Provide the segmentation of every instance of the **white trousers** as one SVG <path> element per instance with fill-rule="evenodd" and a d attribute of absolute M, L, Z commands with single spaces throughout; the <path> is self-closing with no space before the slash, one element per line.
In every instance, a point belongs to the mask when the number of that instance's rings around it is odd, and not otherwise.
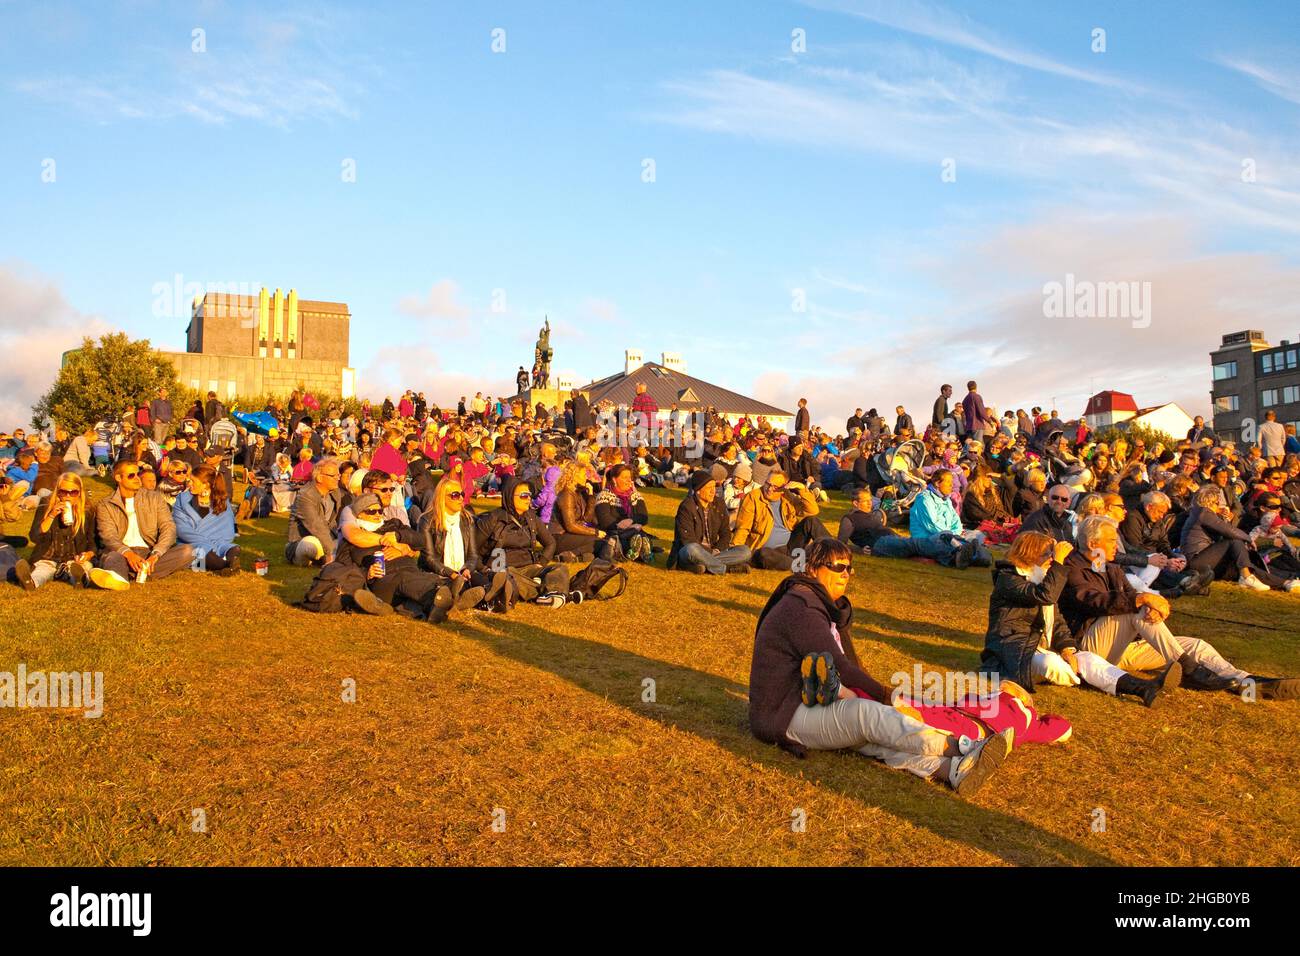
<path fill-rule="evenodd" d="M 870 700 L 855 697 L 839 700 L 827 706 L 808 707 L 801 704 L 792 718 L 786 734 L 790 739 L 814 750 L 853 749 L 866 756 L 882 760 L 886 765 L 928 778 L 941 768 L 944 757 L 954 751 L 954 740 L 951 734 L 932 727 L 887 705 Z"/>

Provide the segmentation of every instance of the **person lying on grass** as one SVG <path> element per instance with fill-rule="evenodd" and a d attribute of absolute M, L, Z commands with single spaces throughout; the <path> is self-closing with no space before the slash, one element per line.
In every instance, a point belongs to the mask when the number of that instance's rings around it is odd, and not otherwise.
<path fill-rule="evenodd" d="M 749 722 L 754 736 L 803 757 L 807 751 L 850 749 L 925 778 L 942 781 L 964 796 L 974 793 L 1010 753 L 1015 731 L 1009 729 L 976 741 L 934 728 L 890 705 L 891 692 L 863 670 L 850 637 L 852 606 L 845 595 L 852 570 L 850 547 L 832 537 L 811 541 L 806 554 L 807 572 L 792 574 L 778 585 L 760 615 L 755 635 L 750 678 Z M 811 655 L 821 655 L 818 673 L 804 675 L 804 660 Z M 811 704 L 803 690 L 805 675 L 814 682 Z M 833 681 L 828 661 L 842 685 Z M 869 696 L 860 696 L 849 688 L 857 688 Z"/>

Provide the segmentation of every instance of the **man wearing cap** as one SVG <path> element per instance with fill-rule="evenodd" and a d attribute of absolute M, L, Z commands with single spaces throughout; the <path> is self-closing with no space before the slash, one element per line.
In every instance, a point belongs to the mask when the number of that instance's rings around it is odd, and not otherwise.
<path fill-rule="evenodd" d="M 395 519 L 384 517 L 383 504 L 376 494 L 363 491 L 350 504 L 356 518 L 339 542 L 337 560 L 340 565 L 358 567 L 366 573 L 366 584 L 370 595 L 389 608 L 412 602 L 419 606 L 420 614 L 434 624 L 444 620 L 453 602 L 450 588 L 443 577 L 419 569 L 418 565 L 424 536 Z M 369 601 L 364 590 L 352 594 L 358 606 L 369 613 L 391 613 Z M 375 554 L 383 553 L 383 562 L 376 561 Z"/>
<path fill-rule="evenodd" d="M 710 470 L 701 469 L 692 473 L 689 481 L 690 491 L 678 507 L 675 520 L 675 537 L 669 557 L 669 567 L 675 561 L 680 568 L 700 574 L 709 573 L 722 576 L 728 572 L 747 573 L 753 553 L 750 548 L 742 545 L 732 546 L 728 510 L 717 493 L 718 485 Z"/>

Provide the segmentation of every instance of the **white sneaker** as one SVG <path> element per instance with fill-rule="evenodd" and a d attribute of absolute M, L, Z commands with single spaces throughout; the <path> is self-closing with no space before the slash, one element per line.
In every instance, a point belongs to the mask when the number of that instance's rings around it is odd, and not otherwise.
<path fill-rule="evenodd" d="M 1237 584 L 1241 587 L 1257 591 L 1266 591 L 1270 590 L 1269 586 L 1261 581 L 1250 572 L 1243 572 L 1239 577 Z"/>
<path fill-rule="evenodd" d="M 964 797 L 972 796 L 987 779 L 1004 762 L 1012 747 L 1014 731 L 1010 728 L 977 742 L 964 756 L 952 758 L 948 781 L 956 793 Z"/>
<path fill-rule="evenodd" d="M 116 572 L 101 568 L 93 568 L 90 573 L 90 579 L 98 588 L 119 591 L 129 590 L 130 583 Z"/>
<path fill-rule="evenodd" d="M 1300 578 L 1290 579 L 1284 583 L 1283 589 L 1288 592 L 1294 592 L 1300 589 Z"/>

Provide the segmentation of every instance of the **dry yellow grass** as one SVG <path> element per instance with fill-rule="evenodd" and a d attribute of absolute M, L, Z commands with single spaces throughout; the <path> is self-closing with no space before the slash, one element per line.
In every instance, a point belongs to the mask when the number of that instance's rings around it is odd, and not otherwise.
<path fill-rule="evenodd" d="M 291 607 L 311 576 L 279 561 L 284 520 L 274 518 L 245 525 L 245 547 L 272 556 L 269 578 L 180 575 L 123 594 L 73 591 L 58 583 L 31 594 L 0 587 L 0 669 L 104 671 L 106 710 L 99 720 L 40 710 L 0 710 L 0 864 L 896 864 L 1295 864 L 1300 861 L 1300 815 L 1292 741 L 1300 738 L 1300 707 L 1182 691 L 1157 711 L 1082 690 L 1043 689 L 1038 705 L 1071 718 L 1076 734 L 1068 745 L 1020 750 L 974 802 L 854 755 L 818 754 L 800 762 L 748 735 L 745 694 L 755 619 L 779 573 L 717 579 L 636 566 L 623 599 L 555 610 L 524 605 L 508 617 L 471 613 L 439 627 L 401 619 L 311 615 Z M 927 564 L 858 558 L 852 588 L 860 653 L 883 678 L 914 663 L 966 670 L 976 667 L 989 587 L 987 571 L 952 572 Z M 1229 657 L 1264 673 L 1300 673 L 1300 600 L 1281 594 L 1253 595 L 1217 584 L 1211 598 L 1180 601 L 1172 618 L 1176 631 L 1210 639 Z M 648 494 L 656 526 L 668 537 L 679 492 Z M 656 681 L 656 703 L 642 702 L 643 679 Z M 1107 831 L 1092 833 L 1094 807 L 1106 812 Z M 191 831 L 194 809 L 206 812 L 207 832 Z M 356 703 L 342 701 L 343 681 L 356 680 Z M 791 831 L 796 809 L 807 813 L 807 832 Z M 504 832 L 492 828 L 496 809 L 504 811 Z M 843 511 L 839 501 L 824 513 L 829 523 Z"/>

